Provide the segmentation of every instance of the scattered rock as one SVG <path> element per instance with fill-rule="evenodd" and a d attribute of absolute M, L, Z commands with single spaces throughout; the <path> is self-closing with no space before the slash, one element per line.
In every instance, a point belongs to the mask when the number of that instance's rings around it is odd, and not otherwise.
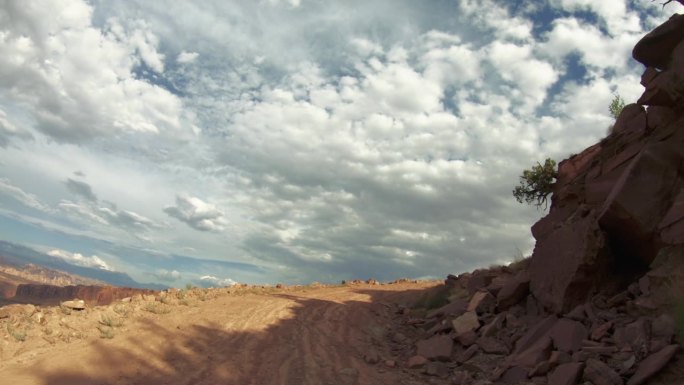
<path fill-rule="evenodd" d="M 589 381 L 595 385 L 623 385 L 623 381 L 619 374 L 617 373 L 606 364 L 598 360 L 592 359 L 588 359 L 586 362 L 586 366 L 584 370 L 584 374 L 583 378 L 585 381 Z"/>
<path fill-rule="evenodd" d="M 450 358 L 453 347 L 453 339 L 447 335 L 438 335 L 428 339 L 420 341 L 416 344 L 417 348 L 417 355 L 424 357 L 430 360 L 446 360 Z"/>
<path fill-rule="evenodd" d="M 410 369 L 423 367 L 428 361 L 426 358 L 418 355 L 417 355 L 410 357 L 407 362 L 406 367 Z"/>
<path fill-rule="evenodd" d="M 445 378 L 449 376 L 449 367 L 441 362 L 428 362 L 425 366 L 425 374 L 432 376 L 436 376 L 441 378 Z"/>
<path fill-rule="evenodd" d="M 638 364 L 636 372 L 628 381 L 627 385 L 639 385 L 644 383 L 652 376 L 660 371 L 672 358 L 677 351 L 679 347 L 678 345 L 670 345 L 649 356 Z"/>
<path fill-rule="evenodd" d="M 496 307 L 496 300 L 489 292 L 485 290 L 481 290 L 476 292 L 472 297 L 468 305 L 467 310 L 469 312 L 475 312 L 478 314 L 493 313 Z"/>
<path fill-rule="evenodd" d="M 497 301 L 499 310 L 505 310 L 518 303 L 528 296 L 529 291 L 530 281 L 528 274 L 522 274 L 513 279 L 509 280 L 502 288 L 497 295 Z"/>
<path fill-rule="evenodd" d="M 457 335 L 477 330 L 480 326 L 480 324 L 476 312 L 472 311 L 469 311 L 458 317 L 452 321 L 453 328 Z"/>
<path fill-rule="evenodd" d="M 61 302 L 61 306 L 62 306 L 69 309 L 76 310 L 83 310 L 87 307 L 84 300 L 75 299 L 73 300 L 72 300 Z"/>
<path fill-rule="evenodd" d="M 576 385 L 582 375 L 583 365 L 582 363 L 566 363 L 560 365 L 554 369 L 552 373 L 548 376 L 548 385 Z"/>
<path fill-rule="evenodd" d="M 570 353 L 579 350 L 582 346 L 582 341 L 586 339 L 588 334 L 586 327 L 578 321 L 562 318 L 557 321 L 549 333 L 557 350 L 568 352 Z"/>

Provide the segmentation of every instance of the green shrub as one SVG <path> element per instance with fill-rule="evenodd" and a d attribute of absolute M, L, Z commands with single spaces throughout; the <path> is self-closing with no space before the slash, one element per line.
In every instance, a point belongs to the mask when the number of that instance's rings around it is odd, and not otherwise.
<path fill-rule="evenodd" d="M 551 194 L 557 175 L 556 162 L 548 157 L 543 165 L 538 162 L 531 170 L 524 170 L 520 177 L 520 184 L 514 188 L 513 195 L 519 203 L 535 204 L 538 208 L 543 205 L 546 210 L 547 204 L 547 197 Z"/>
<path fill-rule="evenodd" d="M 608 108 L 610 113 L 613 118 L 617 120 L 617 119 L 625 106 L 625 101 L 618 94 L 614 94 L 614 97 L 611 102 Z"/>
<path fill-rule="evenodd" d="M 113 328 L 109 327 L 98 326 L 98 330 L 100 331 L 100 338 L 107 339 L 111 339 L 115 336 Z"/>
<path fill-rule="evenodd" d="M 17 330 L 12 327 L 8 324 L 7 326 L 7 330 L 8 332 L 16 341 L 21 342 L 25 341 L 27 338 L 27 333 L 24 331 Z"/>
<path fill-rule="evenodd" d="M 417 309 L 421 308 L 423 309 L 430 310 L 438 308 L 443 306 L 449 303 L 449 298 L 450 294 L 449 289 L 445 286 L 440 286 L 427 290 L 419 299 L 412 308 Z"/>
<path fill-rule="evenodd" d="M 114 317 L 107 315 L 102 315 L 99 321 L 100 324 L 105 326 L 112 327 L 118 327 L 122 326 L 124 322 L 123 319 Z"/>

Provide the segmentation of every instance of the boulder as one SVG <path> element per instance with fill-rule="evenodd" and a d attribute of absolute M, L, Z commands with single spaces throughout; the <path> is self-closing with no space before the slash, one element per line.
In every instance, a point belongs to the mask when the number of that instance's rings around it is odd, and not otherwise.
<path fill-rule="evenodd" d="M 491 354 L 498 354 L 502 355 L 504 354 L 508 354 L 509 350 L 502 342 L 494 338 L 488 337 L 480 337 L 476 342 L 480 349 L 486 353 Z"/>
<path fill-rule="evenodd" d="M 639 155 L 632 160 L 604 204 L 599 217 L 599 225 L 606 232 L 614 255 L 620 256 L 622 264 L 639 263 L 647 266 L 656 257 L 658 239 L 655 234 L 657 227 L 673 201 L 679 179 L 678 172 L 682 157 L 679 153 L 679 149 L 668 143 L 647 144 Z"/>
<path fill-rule="evenodd" d="M 467 288 L 470 295 L 474 294 L 478 291 L 487 287 L 497 275 L 496 273 L 491 271 L 485 270 L 477 270 L 473 272 L 467 283 Z"/>
<path fill-rule="evenodd" d="M 667 69 L 669 65 L 671 56 L 676 46 L 683 40 L 684 34 L 684 15 L 675 14 L 666 22 L 656 28 L 641 39 L 633 49 L 632 54 L 633 58 L 648 67 L 653 67 L 662 70 Z"/>
<path fill-rule="evenodd" d="M 660 350 L 656 353 L 652 354 L 638 364 L 636 372 L 628 381 L 627 385 L 639 385 L 644 383 L 651 377 L 658 372 L 670 361 L 677 351 L 679 347 L 678 345 L 668 345 Z"/>
<path fill-rule="evenodd" d="M 469 312 L 473 311 L 477 313 L 477 314 L 492 313 L 495 311 L 496 305 L 496 299 L 486 290 L 480 290 L 475 293 L 472 297 L 468 305 L 467 310 Z"/>
<path fill-rule="evenodd" d="M 507 384 L 519 384 L 528 379 L 528 372 L 529 370 L 523 367 L 519 366 L 513 366 L 505 371 L 499 380 Z"/>
<path fill-rule="evenodd" d="M 517 276 L 507 281 L 500 290 L 497 297 L 498 310 L 505 310 L 525 299 L 529 292 L 530 279 L 528 274 L 524 273 Z"/>
<path fill-rule="evenodd" d="M 530 265 L 530 290 L 543 306 L 556 313 L 566 311 L 583 302 L 598 280 L 604 277 L 609 261 L 607 244 L 603 231 L 599 227 L 596 216 L 592 211 L 585 216 L 566 221 L 553 231 L 545 239 L 537 239 Z"/>
<path fill-rule="evenodd" d="M 473 311 L 469 311 L 453 320 L 452 323 L 453 328 L 457 335 L 477 330 L 480 326 L 479 320 L 476 313 Z"/>
<path fill-rule="evenodd" d="M 418 355 L 416 355 L 409 358 L 406 365 L 407 368 L 419 368 L 425 365 L 428 361 L 426 358 Z"/>
<path fill-rule="evenodd" d="M 612 130 L 613 134 L 629 132 L 630 133 L 644 133 L 647 128 L 647 119 L 646 110 L 640 104 L 630 104 L 625 106 L 616 120 Z"/>
<path fill-rule="evenodd" d="M 77 299 L 73 299 L 75 300 L 72 300 L 61 302 L 61 306 L 74 310 L 84 310 L 86 306 L 85 301 L 83 300 Z"/>
<path fill-rule="evenodd" d="M 548 385 L 576 385 L 581 377 L 582 376 L 583 364 L 581 363 L 566 363 L 560 365 L 549 374 L 548 379 Z"/>
<path fill-rule="evenodd" d="M 562 351 L 570 353 L 579 350 L 582 346 L 582 341 L 586 339 L 588 335 L 588 332 L 586 328 L 582 323 L 568 319 L 563 318 L 558 320 L 550 331 L 550 336 L 556 349 Z"/>
<path fill-rule="evenodd" d="M 416 344 L 417 348 L 417 355 L 424 357 L 430 360 L 446 360 L 450 358 L 453 347 L 453 341 L 451 337 L 447 335 L 438 335 L 428 339 L 420 341 Z"/>
<path fill-rule="evenodd" d="M 589 381 L 594 385 L 623 385 L 624 383 L 620 375 L 607 365 L 601 361 L 594 359 L 588 359 L 583 373 L 583 378 L 585 381 Z"/>

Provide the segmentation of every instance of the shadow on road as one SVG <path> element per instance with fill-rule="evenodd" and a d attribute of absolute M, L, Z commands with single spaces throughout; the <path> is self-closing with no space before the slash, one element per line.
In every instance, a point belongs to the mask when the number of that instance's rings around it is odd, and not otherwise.
<path fill-rule="evenodd" d="M 266 385 L 271 384 L 295 385 L 392 384 L 412 384 L 411 374 L 398 369 L 389 369 L 379 364 L 375 366 L 367 364 L 362 356 L 372 348 L 384 359 L 399 359 L 385 343 L 389 325 L 395 316 L 389 302 L 407 303 L 424 290 L 391 291 L 362 288 L 350 288 L 347 292 L 350 298 L 367 296 L 368 300 L 326 300 L 310 298 L 295 292 L 266 295 L 263 300 L 273 303 L 261 309 L 257 299 L 254 306 L 237 309 L 229 306 L 212 310 L 212 316 L 202 320 L 200 312 L 191 321 L 171 321 L 163 315 L 150 319 L 140 319 L 134 329 L 111 340 L 93 341 L 85 358 L 75 354 L 71 365 L 49 365 L 45 368 L 28 368 L 25 374 L 35 379 L 37 384 L 63 385 L 86 384 L 242 384 Z M 236 312 L 244 312 L 247 316 L 239 330 L 224 325 L 221 314 L 225 314 L 225 319 L 233 319 Z M 288 312 L 283 316 L 274 317 L 268 312 L 277 311 Z"/>

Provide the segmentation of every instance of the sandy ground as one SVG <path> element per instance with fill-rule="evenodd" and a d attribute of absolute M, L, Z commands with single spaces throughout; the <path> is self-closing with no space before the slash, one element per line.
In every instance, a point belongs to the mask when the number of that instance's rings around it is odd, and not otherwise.
<path fill-rule="evenodd" d="M 272 290 L 213 291 L 200 300 L 190 296 L 179 301 L 175 298 L 166 304 L 151 302 L 167 309 L 168 314 L 150 312 L 149 302 L 130 303 L 64 314 L 46 309 L 40 310 L 60 326 L 49 330 L 50 321 L 41 320 L 36 327 L 28 330 L 26 340 L 20 343 L 5 335 L 0 366 L 0 383 L 16 385 L 33 384 L 67 385 L 84 384 L 277 384 L 286 385 L 319 384 L 420 384 L 419 377 L 402 367 L 402 358 L 395 356 L 386 342 L 398 304 L 408 304 L 426 288 L 436 286 L 435 282 L 370 285 Z M 121 319 L 122 325 L 104 327 L 102 321 L 111 315 Z M 368 364 L 363 356 L 376 351 L 382 359 L 378 364 Z M 386 367 L 383 360 L 398 360 L 397 368 Z"/>

